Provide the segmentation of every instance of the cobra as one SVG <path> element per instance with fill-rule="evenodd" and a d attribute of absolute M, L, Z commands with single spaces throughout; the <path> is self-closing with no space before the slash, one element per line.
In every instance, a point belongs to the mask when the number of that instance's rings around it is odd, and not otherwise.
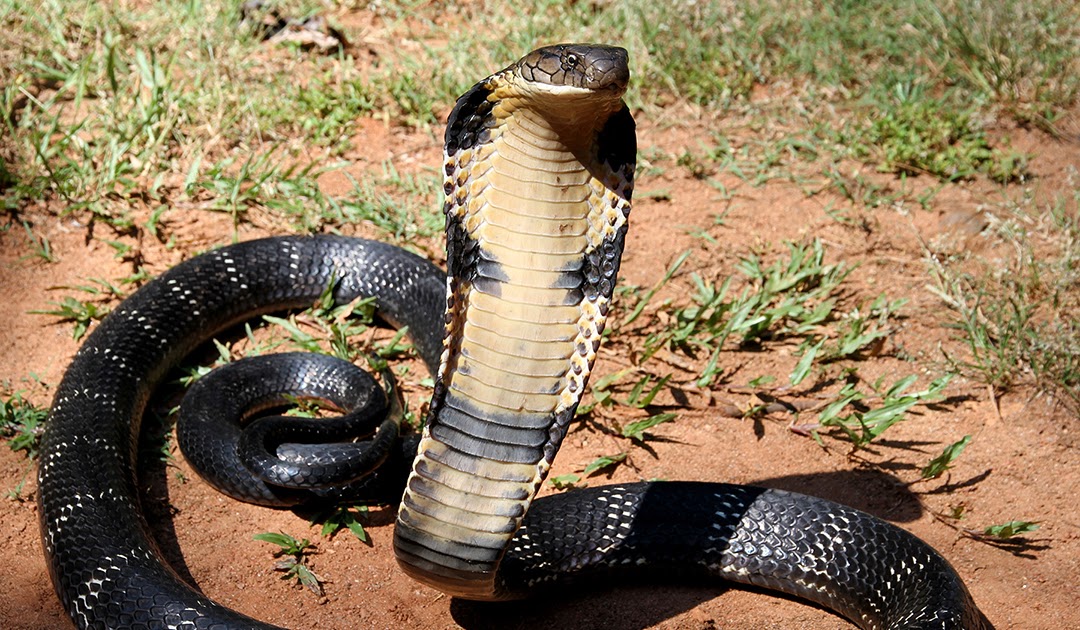
<path fill-rule="evenodd" d="M 981 628 L 987 626 L 958 575 L 939 554 L 915 537 L 872 516 L 823 500 L 776 490 L 708 483 L 640 483 L 580 490 L 538 500 L 531 505 L 574 415 L 596 357 L 618 270 L 630 208 L 636 148 L 634 122 L 622 98 L 630 78 L 626 50 L 600 45 L 561 45 L 539 49 L 477 84 L 461 97 L 449 118 L 444 145 L 448 274 L 412 254 L 386 244 L 334 236 L 282 237 L 239 243 L 189 259 L 135 292 L 96 328 L 72 361 L 56 394 L 42 448 L 38 495 L 44 544 L 54 587 L 77 627 L 243 628 L 265 625 L 211 601 L 180 579 L 161 557 L 139 505 L 134 454 L 142 413 L 156 383 L 193 348 L 230 325 L 269 311 L 306 307 L 330 285 L 338 302 L 374 296 L 383 319 L 408 329 L 417 351 L 437 376 L 429 414 L 409 472 L 394 483 L 403 490 L 394 537 L 394 550 L 405 573 L 448 594 L 479 600 L 526 596 L 549 584 L 635 571 L 710 575 L 770 588 L 818 602 L 865 628 Z M 267 486 L 257 492 L 287 492 Z"/>

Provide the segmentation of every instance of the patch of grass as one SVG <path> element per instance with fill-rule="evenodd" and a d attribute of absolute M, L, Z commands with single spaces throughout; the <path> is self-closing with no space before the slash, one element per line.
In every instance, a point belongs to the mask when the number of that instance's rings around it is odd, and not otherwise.
<path fill-rule="evenodd" d="M 56 307 L 48 310 L 32 310 L 28 313 L 49 315 L 57 317 L 62 321 L 69 321 L 74 323 L 72 334 L 75 340 L 81 339 L 86 333 L 93 321 L 103 319 L 109 312 L 108 308 L 93 302 L 82 301 L 70 296 L 66 296 L 59 302 L 49 302 Z"/>
<path fill-rule="evenodd" d="M 390 338 L 381 342 L 358 343 L 358 339 L 369 330 L 374 320 L 376 303 L 374 298 L 357 299 L 343 304 L 337 304 L 334 298 L 337 280 L 332 280 L 313 307 L 302 313 L 286 317 L 264 316 L 263 320 L 281 329 L 288 334 L 288 341 L 298 349 L 310 352 L 329 354 L 350 362 L 366 358 L 373 369 L 384 370 L 388 359 L 405 356 L 411 351 L 411 345 L 406 342 L 407 328 L 400 329 Z"/>
<path fill-rule="evenodd" d="M 1077 9 L 1049 1 L 1004 0 L 991 6 L 909 0 L 894 3 L 834 1 L 815 9 L 789 0 L 761 0 L 737 4 L 632 0 L 602 7 L 587 3 L 541 2 L 525 10 L 488 4 L 426 21 L 410 1 L 382 2 L 377 8 L 390 40 L 406 38 L 410 46 L 381 48 L 373 66 L 345 56 L 322 56 L 263 45 L 239 27 L 238 8 L 197 1 L 127 12 L 84 0 L 49 0 L 40 4 L 14 2 L 4 34 L 11 62 L 1 73 L 6 126 L 14 152 L 4 159 L 4 207 L 18 208 L 42 199 L 61 203 L 64 213 L 88 211 L 123 230 L 137 229 L 131 218 L 148 198 L 163 208 L 196 193 L 241 219 L 253 208 L 289 217 L 307 232 L 362 217 L 402 240 L 439 231 L 425 215 L 414 229 L 393 225 L 413 210 L 388 204 L 362 185 L 348 195 L 329 199 L 315 182 L 327 155 L 346 155 L 357 120 L 367 115 L 421 128 L 434 127 L 456 97 L 478 77 L 477 68 L 496 69 L 532 47 L 555 41 L 611 41 L 612 32 L 631 52 L 635 82 L 630 105 L 654 113 L 677 101 L 707 114 L 737 106 L 752 115 L 768 106 L 749 98 L 756 86 L 807 85 L 794 96 L 797 125 L 779 137 L 718 145 L 715 156 L 689 156 L 687 165 L 705 177 L 713 168 L 728 170 L 756 183 L 778 176 L 791 177 L 787 164 L 831 152 L 806 125 L 832 126 L 859 99 L 889 92 L 896 85 L 916 86 L 903 107 L 889 106 L 873 119 L 882 99 L 856 105 L 863 149 L 878 141 L 882 153 L 866 156 L 888 169 L 920 169 L 953 177 L 979 169 L 1002 181 L 1023 173 L 1025 156 L 991 148 L 975 123 L 994 103 L 1004 103 L 1019 116 L 1047 122 L 1076 99 Z M 951 120 L 951 103 L 974 104 Z M 956 154 L 934 158 L 936 146 Z M 431 196 L 419 204 L 434 209 Z"/>
<path fill-rule="evenodd" d="M 879 352 L 884 341 L 893 331 L 889 321 L 908 300 L 904 299 L 891 301 L 883 294 L 864 308 L 860 307 L 842 315 L 826 336 L 810 335 L 800 345 L 796 353 L 802 357 L 789 378 L 791 385 L 798 385 L 809 373 L 814 361 L 823 364 L 857 357 L 865 352 L 871 354 Z"/>
<path fill-rule="evenodd" d="M 294 84 L 290 93 L 282 99 L 291 104 L 287 107 L 282 107 L 280 101 L 266 102 L 267 116 L 271 118 L 281 117 L 280 124 L 294 124 L 297 128 L 296 133 L 308 139 L 316 145 L 330 148 L 332 153 L 339 155 L 352 148 L 351 137 L 360 118 L 373 112 L 377 103 L 376 88 L 357 76 L 350 76 L 350 65 L 342 64 L 339 70 L 326 70 L 314 80 L 306 84 Z M 296 119 L 284 119 L 299 114 Z"/>
<path fill-rule="evenodd" d="M 578 407 L 577 415 L 584 416 L 591 414 L 598 410 L 609 410 L 617 406 L 633 410 L 641 410 L 652 409 L 655 397 L 666 387 L 673 375 L 669 374 L 654 381 L 655 375 L 646 373 L 632 383 L 628 390 L 622 387 L 627 377 L 641 372 L 640 368 L 630 367 L 597 380 L 590 388 L 589 393 L 592 399 Z M 678 414 L 667 412 L 661 412 L 623 424 L 615 421 L 617 434 L 641 444 L 647 439 L 646 431 L 658 425 L 674 420 Z M 625 390 L 625 395 L 620 395 L 620 389 Z"/>
<path fill-rule="evenodd" d="M 1075 407 L 1080 404 L 1080 305 L 1080 294 L 1074 289 L 1080 276 L 1080 216 L 1077 211 L 1080 193 L 1071 197 L 1061 196 L 1042 205 L 1026 197 L 1002 209 L 1006 217 L 998 223 L 997 235 L 1015 254 L 1003 264 L 986 261 L 969 261 L 961 257 L 950 259 L 928 258 L 932 291 L 953 310 L 954 318 L 946 324 L 956 330 L 967 351 L 964 356 L 945 355 L 950 366 L 999 390 L 1006 390 L 1019 381 L 1032 380 L 1043 389 L 1056 393 Z"/>
<path fill-rule="evenodd" d="M 361 181 L 347 175 L 353 187 L 348 195 L 331 201 L 331 205 L 338 222 L 351 224 L 365 222 L 372 225 L 388 238 L 407 247 L 418 239 L 432 238 L 442 233 L 444 218 L 438 208 L 437 195 L 441 193 L 441 182 L 433 174 L 421 176 L 402 174 L 389 162 L 383 162 L 381 175 Z"/>
<path fill-rule="evenodd" d="M 588 419 L 605 434 L 629 440 L 634 447 L 649 449 L 646 442 L 654 438 L 648 430 L 676 419 L 679 414 L 669 411 L 660 411 L 663 407 L 654 404 L 656 398 L 667 386 L 673 375 L 669 374 L 659 378 L 639 367 L 629 367 L 598 379 L 590 386 L 583 403 L 578 407 L 577 416 Z M 568 489 L 582 485 L 582 476 L 586 477 L 603 472 L 611 472 L 617 467 L 631 460 L 632 450 L 628 448 L 615 454 L 601 456 L 579 470 L 580 475 L 571 473 L 553 478 L 551 483 L 558 489 Z"/>
<path fill-rule="evenodd" d="M 24 398 L 21 392 L 16 391 L 5 398 L 0 398 L 0 435 L 9 441 L 10 448 L 15 451 L 24 451 L 29 458 L 36 458 L 41 436 L 44 431 L 44 425 L 48 416 L 48 409 L 38 406 Z"/>
<path fill-rule="evenodd" d="M 631 324 L 658 308 L 668 316 L 653 319 L 641 354 L 637 358 L 638 367 L 624 369 L 598 381 L 590 390 L 597 403 L 604 407 L 620 402 L 629 406 L 646 391 L 650 402 L 661 385 L 666 385 L 673 375 L 668 375 L 652 386 L 652 376 L 647 374 L 633 385 L 626 400 L 616 400 L 611 386 L 645 364 L 663 347 L 692 355 L 705 349 L 709 358 L 695 380 L 696 387 L 708 387 L 722 374 L 721 357 L 733 340 L 737 347 L 757 347 L 794 337 L 803 339 L 796 354 L 801 356 L 789 379 L 793 386 L 801 384 L 815 366 L 876 354 L 893 329 L 891 321 L 906 300 L 890 300 L 884 295 L 839 316 L 837 305 L 844 295 L 843 283 L 854 268 L 843 264 L 826 264 L 825 249 L 818 239 L 804 245 L 788 243 L 788 256 L 767 264 L 756 254 L 742 259 L 738 266 L 748 285 L 737 295 L 732 295 L 730 277 L 717 286 L 692 273 L 690 278 L 697 291 L 691 295 L 691 306 L 651 305 L 651 301 L 687 259 L 685 255 L 676 259 L 662 279 L 646 292 L 631 289 L 632 309 L 621 325 Z M 927 391 L 910 394 L 903 393 L 915 381 L 915 376 L 902 378 L 887 389 L 876 383 L 869 394 L 848 383 L 822 411 L 819 424 L 836 428 L 860 449 L 901 419 L 913 405 L 938 398 L 950 377 L 933 382 Z M 640 429 L 669 420 L 666 413 L 660 413 L 618 428 L 623 437 L 636 437 Z M 754 378 L 755 387 L 776 378 L 770 374 Z M 862 404 L 865 398 L 881 402 L 872 407 Z"/>
<path fill-rule="evenodd" d="M 938 57 L 947 60 L 942 69 L 948 76 L 961 78 L 969 88 L 993 96 L 1015 110 L 1018 116 L 1045 124 L 1053 122 L 1056 109 L 1074 102 L 1080 88 L 1080 67 L 1077 55 L 1080 38 L 1080 11 L 1074 3 L 1063 3 L 1050 0 L 991 2 L 966 2 L 951 0 L 944 2 L 925 2 L 922 24 L 930 36 L 927 40 Z"/>
<path fill-rule="evenodd" d="M 656 396 L 667 384 L 671 377 L 670 373 L 653 383 L 654 375 L 646 373 L 635 381 L 625 397 L 619 397 L 615 389 L 616 384 L 639 372 L 638 368 L 630 367 L 598 379 L 590 388 L 592 401 L 578 408 L 578 415 L 590 414 L 597 405 L 608 408 L 616 405 L 620 405 L 635 409 L 644 409 L 651 406 Z"/>
<path fill-rule="evenodd" d="M 836 428 L 849 438 L 855 449 L 863 448 L 895 424 L 905 419 L 908 411 L 917 404 L 924 404 L 940 399 L 943 391 L 953 376 L 949 374 L 932 381 L 926 389 L 918 392 L 904 393 L 918 379 L 914 375 L 903 377 L 886 388 L 879 382 L 872 385 L 872 396 L 878 400 L 873 406 L 861 404 L 871 396 L 859 390 L 852 384 L 846 384 L 837 395 L 836 399 L 818 413 L 818 422 L 823 428 Z M 849 408 L 849 413 L 842 413 Z"/>
<path fill-rule="evenodd" d="M 749 284 L 737 295 L 729 297 L 731 278 L 726 279 L 718 286 L 695 274 L 690 277 L 695 287 L 692 305 L 675 309 L 671 314 L 671 324 L 647 337 L 643 358 L 647 358 L 663 347 L 678 349 L 690 355 L 703 351 L 711 356 L 697 382 L 700 387 L 710 385 L 720 373 L 719 363 L 720 353 L 729 338 L 734 338 L 739 346 L 759 344 L 763 341 L 808 333 L 832 315 L 839 286 L 852 269 L 844 264 L 826 264 L 824 246 L 817 239 L 806 245 L 788 243 L 788 258 L 767 265 L 755 254 L 741 260 L 737 268 Z"/>
<path fill-rule="evenodd" d="M 898 85 L 894 102 L 881 110 L 880 116 L 872 121 L 862 137 L 853 142 L 863 150 L 868 147 L 879 153 L 878 164 L 880 170 L 913 174 L 924 173 L 948 180 L 968 178 L 983 169 L 992 157 L 991 147 L 984 132 L 975 125 L 971 112 L 930 97 L 919 97 L 911 93 L 908 86 Z"/>

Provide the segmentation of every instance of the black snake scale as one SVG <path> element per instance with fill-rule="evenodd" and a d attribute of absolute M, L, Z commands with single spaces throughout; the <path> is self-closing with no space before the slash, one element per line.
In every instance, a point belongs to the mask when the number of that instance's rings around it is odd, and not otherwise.
<path fill-rule="evenodd" d="M 338 303 L 365 296 L 377 299 L 380 316 L 395 326 L 406 326 L 418 353 L 438 372 L 432 410 L 407 479 L 393 482 L 405 490 L 393 546 L 406 572 L 449 593 L 483 600 L 522 596 L 551 583 L 670 572 L 686 575 L 713 575 L 778 590 L 819 602 L 866 628 L 988 628 L 956 573 L 940 555 L 917 538 L 872 516 L 813 497 L 752 487 L 680 482 L 626 484 L 576 491 L 532 501 L 587 383 L 618 268 L 630 199 L 634 158 L 633 120 L 621 99 L 629 74 L 623 49 L 567 44 L 540 49 L 474 87 L 460 99 L 448 125 L 446 176 L 449 276 L 414 255 L 383 243 L 333 236 L 283 237 L 239 243 L 187 260 L 146 285 L 126 300 L 93 331 L 73 361 L 58 389 L 43 442 L 38 491 L 44 547 L 56 591 L 77 626 L 88 628 L 252 628 L 266 625 L 224 608 L 184 583 L 162 559 L 140 508 L 134 452 L 142 414 L 153 388 L 185 354 L 220 330 L 263 312 L 310 306 L 331 283 Z"/>

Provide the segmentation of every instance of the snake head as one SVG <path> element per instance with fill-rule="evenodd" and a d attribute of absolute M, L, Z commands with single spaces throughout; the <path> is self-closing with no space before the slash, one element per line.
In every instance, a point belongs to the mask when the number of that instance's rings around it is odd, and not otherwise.
<path fill-rule="evenodd" d="M 628 53 L 624 48 L 611 46 L 590 44 L 558 44 L 537 49 L 524 57 L 512 66 L 521 78 L 539 86 L 552 86 L 558 88 L 572 88 L 594 92 L 607 92 L 614 98 L 621 97 L 626 91 L 629 81 Z"/>

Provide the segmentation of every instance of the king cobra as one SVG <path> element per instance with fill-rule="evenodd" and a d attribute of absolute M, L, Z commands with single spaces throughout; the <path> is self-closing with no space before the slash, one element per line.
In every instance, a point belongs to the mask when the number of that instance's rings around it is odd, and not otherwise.
<path fill-rule="evenodd" d="M 265 624 L 216 604 L 183 581 L 163 559 L 140 507 L 135 453 L 141 417 L 154 387 L 185 355 L 220 331 L 262 313 L 311 306 L 329 286 L 337 303 L 373 296 L 382 320 L 407 329 L 415 348 L 437 377 L 422 436 L 404 442 L 416 457 L 393 484 L 402 493 L 392 547 L 407 575 L 453 596 L 478 600 L 521 598 L 551 584 L 639 573 L 717 576 L 810 599 L 867 628 L 988 628 L 958 575 L 940 555 L 917 538 L 872 516 L 820 499 L 777 490 L 709 483 L 649 482 L 575 490 L 533 502 L 586 389 L 608 313 L 626 233 L 636 156 L 635 123 L 622 99 L 630 77 L 625 49 L 594 45 L 559 45 L 538 49 L 465 92 L 449 117 L 445 141 L 445 202 L 448 273 L 404 250 L 378 242 L 334 236 L 282 237 L 243 242 L 191 258 L 150 282 L 121 303 L 88 337 L 59 385 L 42 445 L 38 493 L 45 553 L 56 592 L 76 625 L 85 628 L 252 628 Z"/>

